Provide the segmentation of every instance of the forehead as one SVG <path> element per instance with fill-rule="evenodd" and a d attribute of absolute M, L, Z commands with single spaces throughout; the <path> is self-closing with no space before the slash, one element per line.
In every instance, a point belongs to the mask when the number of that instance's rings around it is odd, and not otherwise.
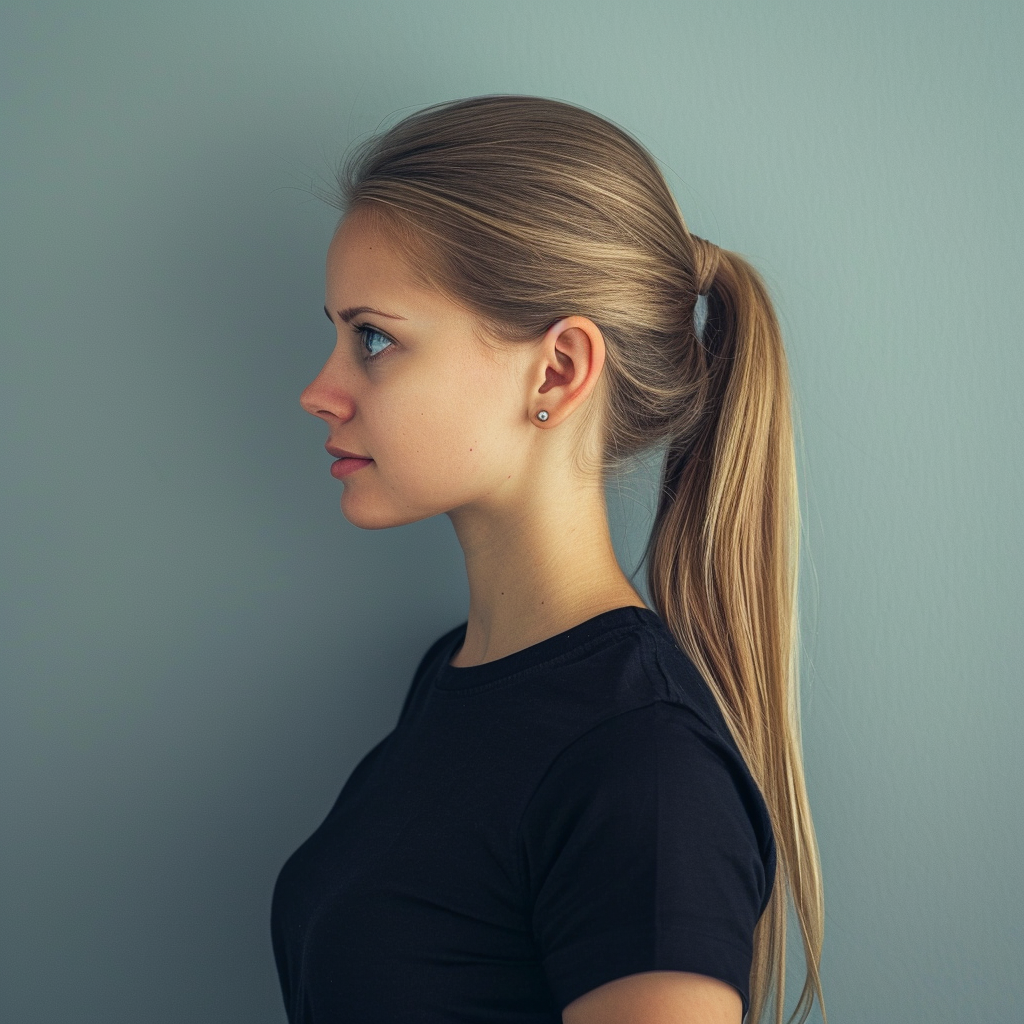
<path fill-rule="evenodd" d="M 404 332 L 441 329 L 480 336 L 482 328 L 476 315 L 417 271 L 410 261 L 418 258 L 424 266 L 427 255 L 403 250 L 396 239 L 372 216 L 359 211 L 348 214 L 337 229 L 328 249 L 326 264 L 326 303 L 331 310 L 364 305 L 397 314 L 409 321 L 403 325 Z"/>
<path fill-rule="evenodd" d="M 363 214 L 354 213 L 345 217 L 337 229 L 328 249 L 326 265 L 328 290 L 339 287 L 348 293 L 375 286 L 401 287 L 418 285 L 408 262 L 390 236 L 383 231 L 374 219 Z"/>

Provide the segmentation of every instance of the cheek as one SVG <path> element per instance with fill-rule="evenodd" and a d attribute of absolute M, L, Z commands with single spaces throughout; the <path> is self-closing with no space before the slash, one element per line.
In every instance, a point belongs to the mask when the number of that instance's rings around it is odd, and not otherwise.
<path fill-rule="evenodd" d="M 510 407 L 510 388 L 507 382 L 497 381 L 490 376 L 476 375 L 462 380 L 457 388 L 452 386 L 453 374 L 435 387 L 411 390 L 388 403 L 389 413 L 380 410 L 382 455 L 387 461 L 385 471 L 397 486 L 427 493 L 486 485 L 492 478 L 505 472 L 516 418 Z"/>

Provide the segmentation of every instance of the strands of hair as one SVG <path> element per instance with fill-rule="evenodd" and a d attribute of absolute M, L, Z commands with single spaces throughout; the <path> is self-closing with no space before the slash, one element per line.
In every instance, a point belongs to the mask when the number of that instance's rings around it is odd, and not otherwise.
<path fill-rule="evenodd" d="M 345 214 L 372 215 L 406 253 L 422 278 L 474 311 L 499 344 L 537 337 L 556 319 L 578 313 L 592 318 L 606 338 L 606 363 L 601 382 L 577 418 L 573 471 L 601 482 L 659 446 L 664 446 L 659 503 L 645 553 L 650 600 L 713 693 L 769 809 L 778 852 L 776 880 L 770 901 L 755 930 L 747 1021 L 754 1024 L 773 1003 L 775 1024 L 784 1016 L 787 912 L 790 898 L 800 927 L 807 973 L 791 1020 L 806 1021 L 816 998 L 826 1021 L 819 971 L 824 927 L 824 901 L 818 849 L 804 779 L 799 707 L 799 621 L 797 595 L 800 521 L 788 367 L 779 325 L 763 279 L 743 257 L 692 236 L 655 160 L 627 131 L 582 107 L 534 96 L 488 95 L 428 106 L 358 146 L 337 174 L 337 191 L 317 194 Z"/>

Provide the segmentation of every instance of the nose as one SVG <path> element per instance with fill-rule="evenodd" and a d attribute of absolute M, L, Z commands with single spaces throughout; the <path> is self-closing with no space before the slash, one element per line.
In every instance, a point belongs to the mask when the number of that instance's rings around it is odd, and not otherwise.
<path fill-rule="evenodd" d="M 346 420 L 351 414 L 353 404 L 351 397 L 340 385 L 334 356 L 331 356 L 317 375 L 301 393 L 299 401 L 302 408 L 311 415 L 327 420 L 333 418 Z"/>

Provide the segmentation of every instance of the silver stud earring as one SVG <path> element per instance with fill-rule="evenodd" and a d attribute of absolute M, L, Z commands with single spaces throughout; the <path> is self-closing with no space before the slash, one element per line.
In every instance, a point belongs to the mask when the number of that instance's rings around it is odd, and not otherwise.
<path fill-rule="evenodd" d="M 538 419 L 545 421 L 548 419 L 548 412 L 543 410 L 538 413 Z"/>

